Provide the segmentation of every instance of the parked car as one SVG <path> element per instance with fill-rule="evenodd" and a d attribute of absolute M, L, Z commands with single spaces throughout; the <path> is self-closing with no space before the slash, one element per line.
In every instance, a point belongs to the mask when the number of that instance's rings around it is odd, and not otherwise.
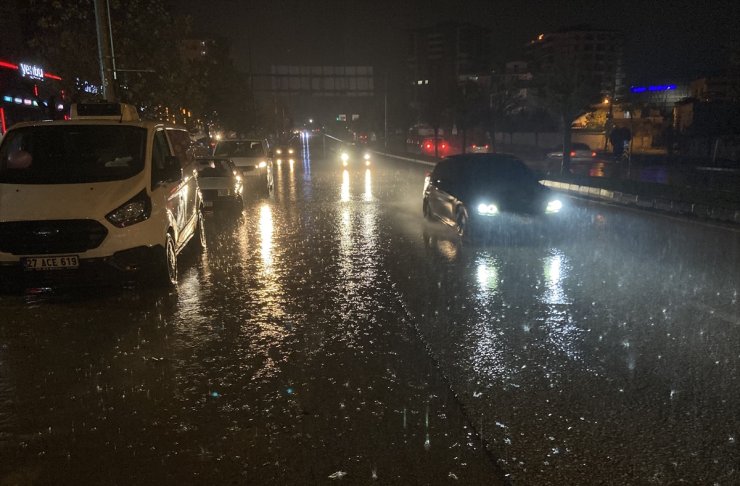
<path fill-rule="evenodd" d="M 198 165 L 198 182 L 202 194 L 204 210 L 233 209 L 243 209 L 242 193 L 243 189 L 242 177 L 231 159 L 210 157 L 198 157 L 197 161 Z"/>
<path fill-rule="evenodd" d="M 563 206 L 561 201 L 551 190 L 540 183 L 534 173 L 520 160 L 514 156 L 502 154 L 467 154 L 449 157 L 438 163 L 425 180 L 422 205 L 424 218 L 439 220 L 455 229 L 462 238 L 484 229 L 542 218 L 551 218 L 560 212 Z"/>
<path fill-rule="evenodd" d="M 218 157 L 223 157 L 231 159 L 241 174 L 244 184 L 256 185 L 257 192 L 268 195 L 274 186 L 273 177 L 273 162 L 269 152 L 269 147 L 267 141 L 263 139 L 236 139 L 219 141 L 215 146 L 213 156 Z"/>
<path fill-rule="evenodd" d="M 587 144 L 579 143 L 572 143 L 570 154 L 571 159 L 591 159 L 596 157 L 597 153 L 590 148 Z M 560 144 L 551 151 L 546 154 L 547 158 L 552 159 L 563 159 L 563 144 Z"/>
<path fill-rule="evenodd" d="M 346 168 L 353 167 L 367 167 L 371 165 L 371 158 L 372 160 L 371 152 L 366 148 L 353 144 L 347 144 L 339 150 L 339 159 L 342 166 Z"/>
<path fill-rule="evenodd" d="M 189 242 L 198 247 L 205 245 L 201 199 L 189 134 L 185 129 L 153 121 L 140 121 L 135 107 L 113 103 L 96 103 L 88 105 L 73 105 L 70 121 L 18 123 L 6 133 L 0 146 L 0 286 L 6 288 L 54 285 L 60 282 L 108 282 L 115 278 L 145 277 L 161 284 L 172 285 L 177 283 L 178 256 Z"/>

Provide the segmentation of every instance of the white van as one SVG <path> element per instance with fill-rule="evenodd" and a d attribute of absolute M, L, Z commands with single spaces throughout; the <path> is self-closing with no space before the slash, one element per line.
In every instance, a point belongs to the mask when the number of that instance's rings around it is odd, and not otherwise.
<path fill-rule="evenodd" d="M 20 123 L 9 129 L 0 142 L 0 288 L 36 287 L 59 282 L 107 281 L 122 276 L 126 279 L 144 276 L 166 286 L 177 283 L 177 257 L 191 239 L 199 246 L 204 245 L 200 192 L 197 183 L 197 170 L 187 130 L 153 121 L 140 121 L 134 106 L 111 103 L 73 105 L 71 121 Z"/>

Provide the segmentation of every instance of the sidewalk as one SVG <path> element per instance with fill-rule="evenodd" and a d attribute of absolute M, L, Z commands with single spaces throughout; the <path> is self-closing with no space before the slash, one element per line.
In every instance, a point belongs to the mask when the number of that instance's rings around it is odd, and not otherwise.
<path fill-rule="evenodd" d="M 604 159 L 572 163 L 570 174 L 559 174 L 559 161 L 556 169 L 550 161 L 527 154 L 515 154 L 522 158 L 525 163 L 542 177 L 542 182 L 553 189 L 578 197 L 593 199 L 700 219 L 735 224 L 740 224 L 740 169 L 698 166 L 692 164 L 670 165 L 655 165 L 652 160 L 637 157 L 627 165 Z M 403 153 L 391 150 L 376 150 L 381 154 L 407 161 L 433 166 L 438 159 L 423 155 Z"/>

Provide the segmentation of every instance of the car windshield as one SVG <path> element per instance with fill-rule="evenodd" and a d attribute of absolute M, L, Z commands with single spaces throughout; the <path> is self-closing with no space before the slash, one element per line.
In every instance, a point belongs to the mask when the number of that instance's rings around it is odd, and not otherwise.
<path fill-rule="evenodd" d="M 145 157 L 146 129 L 138 127 L 114 125 L 71 125 L 28 126 L 11 131 L 6 135 L 0 148 L 0 183 L 29 184 L 56 184 L 101 182 L 128 179 L 143 170 Z"/>
<path fill-rule="evenodd" d="M 484 159 L 462 163 L 460 173 L 461 179 L 465 184 L 474 189 L 479 188 L 488 187 L 492 184 L 501 183 L 521 185 L 532 185 L 538 183 L 538 180 L 534 173 L 518 160 L 514 159 Z"/>
<path fill-rule="evenodd" d="M 218 156 L 237 157 L 260 157 L 265 155 L 261 141 L 256 140 L 254 141 L 224 141 L 217 144 L 214 155 Z"/>

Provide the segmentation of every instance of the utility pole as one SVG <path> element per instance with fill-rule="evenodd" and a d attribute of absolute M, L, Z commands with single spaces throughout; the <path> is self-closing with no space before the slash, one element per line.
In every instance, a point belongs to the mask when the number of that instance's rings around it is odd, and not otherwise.
<path fill-rule="evenodd" d="M 107 5 L 107 0 L 94 0 L 95 13 L 97 30 L 97 38 L 100 68 L 102 86 L 105 99 L 110 102 L 115 102 L 116 98 L 115 87 L 113 83 L 113 72 L 111 46 L 111 32 L 109 28 L 110 24 Z"/>
<path fill-rule="evenodd" d="M 388 144 L 388 104 L 387 100 L 388 96 L 388 72 L 386 69 L 385 78 L 385 82 L 384 105 L 384 146 L 387 150 Z"/>

